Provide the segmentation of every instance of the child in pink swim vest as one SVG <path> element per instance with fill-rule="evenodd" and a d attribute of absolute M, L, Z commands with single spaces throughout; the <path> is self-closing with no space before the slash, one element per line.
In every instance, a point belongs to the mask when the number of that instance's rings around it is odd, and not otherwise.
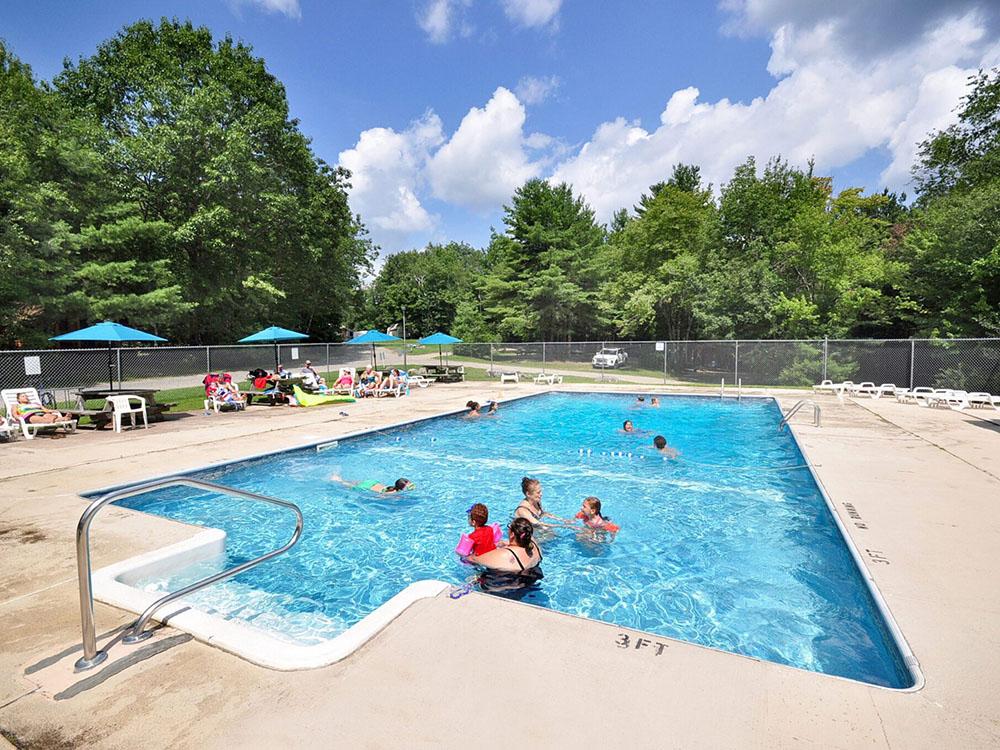
<path fill-rule="evenodd" d="M 488 525 L 488 507 L 481 503 L 476 503 L 470 507 L 468 514 L 469 518 L 469 524 L 475 528 L 469 535 L 473 542 L 472 555 L 480 555 L 496 549 L 494 538 L 494 529 Z"/>
<path fill-rule="evenodd" d="M 598 532 L 609 532 L 613 537 L 621 528 L 610 521 L 601 514 L 601 501 L 596 497 L 591 496 L 584 499 L 581 509 L 575 517 L 581 520 L 585 528 L 591 531 L 592 538 L 597 538 Z"/>

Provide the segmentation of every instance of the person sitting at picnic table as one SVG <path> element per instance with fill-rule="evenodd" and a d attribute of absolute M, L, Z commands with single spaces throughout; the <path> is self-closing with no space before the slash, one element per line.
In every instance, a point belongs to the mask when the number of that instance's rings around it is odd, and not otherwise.
<path fill-rule="evenodd" d="M 56 410 L 49 409 L 42 405 L 30 402 L 29 393 L 19 393 L 12 410 L 12 416 L 23 421 L 28 424 L 68 424 L 72 422 L 72 418 Z M 59 433 L 59 437 L 64 436 Z"/>

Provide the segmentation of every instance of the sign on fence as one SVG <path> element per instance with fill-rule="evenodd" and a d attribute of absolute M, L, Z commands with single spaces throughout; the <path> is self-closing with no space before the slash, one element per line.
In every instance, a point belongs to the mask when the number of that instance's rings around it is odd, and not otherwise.
<path fill-rule="evenodd" d="M 36 376 L 41 374 L 41 369 L 40 356 L 28 356 L 24 357 L 24 368 L 26 376 Z"/>

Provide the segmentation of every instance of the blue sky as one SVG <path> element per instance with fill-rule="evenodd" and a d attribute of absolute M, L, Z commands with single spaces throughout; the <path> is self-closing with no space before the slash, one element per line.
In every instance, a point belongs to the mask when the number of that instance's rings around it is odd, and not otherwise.
<path fill-rule="evenodd" d="M 634 204 L 645 187 L 666 176 L 675 161 L 701 163 L 705 176 L 718 186 L 749 153 L 762 160 L 779 152 L 798 164 L 815 157 L 819 172 L 835 175 L 836 186 L 905 189 L 915 143 L 928 131 L 950 122 L 969 71 L 1000 60 L 995 2 L 885 0 L 874 9 L 860 0 L 837 3 L 779 0 L 709 2 L 554 0 L 227 0 L 119 2 L 38 0 L 0 6 L 0 37 L 45 80 L 59 72 L 64 55 L 76 59 L 137 18 L 179 17 L 249 42 L 287 88 L 291 109 L 320 158 L 352 168 L 356 175 L 352 202 L 386 252 L 454 238 L 483 245 L 513 187 L 533 176 L 570 181 L 605 220 L 615 208 Z"/>

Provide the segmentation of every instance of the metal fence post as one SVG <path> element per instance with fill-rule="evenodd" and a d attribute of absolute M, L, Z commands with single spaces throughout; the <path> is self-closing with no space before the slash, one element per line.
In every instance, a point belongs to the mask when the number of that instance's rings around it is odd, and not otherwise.
<path fill-rule="evenodd" d="M 118 389 L 121 390 L 122 386 L 121 356 L 121 349 L 120 347 L 116 350 L 117 358 L 117 363 L 118 385 Z"/>
<path fill-rule="evenodd" d="M 543 339 L 542 344 L 542 374 L 546 373 L 545 372 L 546 358 L 546 349 L 545 342 Z"/>
<path fill-rule="evenodd" d="M 211 346 L 205 346 L 206 356 L 206 373 L 212 373 L 211 364 Z"/>
<path fill-rule="evenodd" d="M 735 340 L 735 344 L 734 367 L 734 382 L 737 382 L 739 379 L 739 340 Z"/>
<path fill-rule="evenodd" d="M 326 351 L 326 370 L 329 375 L 330 369 L 330 345 L 328 341 L 325 345 Z"/>
<path fill-rule="evenodd" d="M 827 371 L 828 365 L 828 337 L 824 335 L 823 350 L 822 375 L 822 380 L 824 381 L 828 379 Z"/>
<path fill-rule="evenodd" d="M 914 370 L 915 348 L 915 341 L 911 336 L 910 342 L 911 346 L 910 357 L 909 380 L 909 389 L 913 390 L 914 384 Z"/>
<path fill-rule="evenodd" d="M 667 341 L 662 341 L 663 349 L 663 384 L 666 385 L 667 381 Z"/>
<path fill-rule="evenodd" d="M 494 346 L 492 342 L 489 344 L 490 352 L 490 375 L 492 378 L 495 374 L 494 371 Z"/>

